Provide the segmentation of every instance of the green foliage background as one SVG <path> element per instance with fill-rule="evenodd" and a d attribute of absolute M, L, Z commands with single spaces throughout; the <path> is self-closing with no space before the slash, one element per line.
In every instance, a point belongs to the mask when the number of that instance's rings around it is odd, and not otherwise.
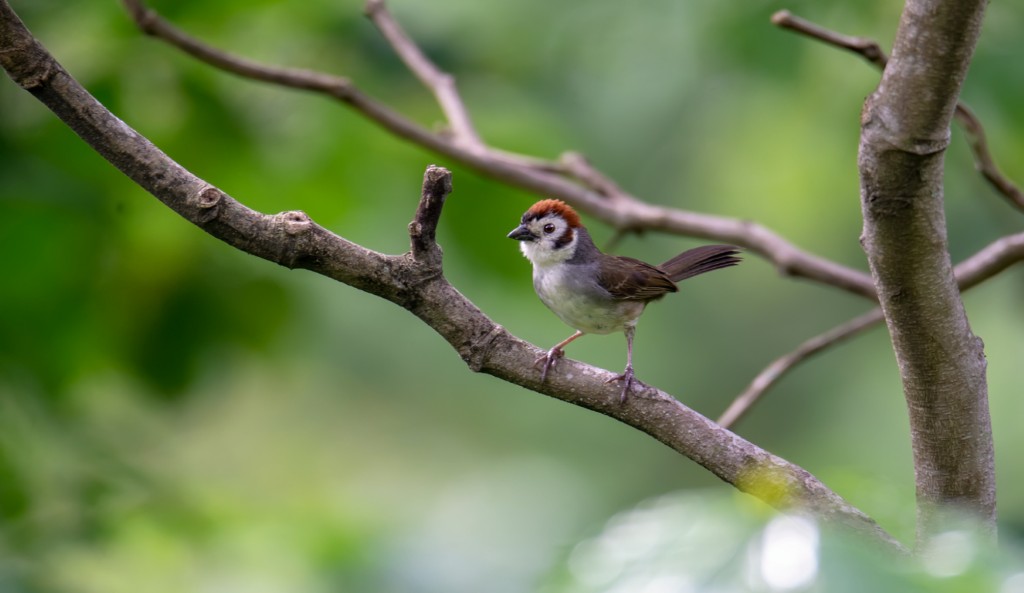
<path fill-rule="evenodd" d="M 597 533 L 607 518 L 655 496 L 685 489 L 708 499 L 732 498 L 730 489 L 655 441 L 604 418 L 470 372 L 443 341 L 402 309 L 326 279 L 274 266 L 228 248 L 180 219 L 105 163 L 31 97 L 5 80 L 0 90 L 0 510 L 0 591 L 524 591 L 555 582 L 575 543 Z M 482 136 L 495 146 L 549 158 L 577 149 L 627 189 L 652 203 L 757 220 L 810 250 L 863 270 L 856 163 L 859 108 L 879 75 L 857 58 L 777 30 L 767 20 L 782 7 L 846 33 L 891 40 L 901 7 L 891 2 L 546 2 L 392 1 L 395 15 L 440 67 L 454 73 Z M 532 295 L 528 264 L 504 236 L 536 196 L 513 190 L 389 136 L 343 106 L 318 97 L 239 80 L 206 67 L 136 32 L 117 2 L 13 1 L 26 23 L 74 76 L 115 113 L 192 171 L 259 211 L 304 210 L 326 228 L 375 250 L 401 253 L 426 164 L 451 167 L 455 186 L 439 231 L 449 279 L 498 323 L 540 346 L 551 345 L 569 332 Z M 760 445 L 812 471 L 906 542 L 913 539 L 913 479 L 905 409 L 887 336 L 880 327 L 793 372 L 736 430 Z M 648 311 L 638 331 L 638 376 L 714 418 L 768 361 L 869 306 L 837 290 L 781 278 L 768 264 L 751 255 L 741 268 L 699 279 Z M 200 38 L 254 59 L 341 74 L 396 109 L 430 126 L 441 114 L 363 16 L 361 2 L 165 1 L 154 3 L 172 21 Z M 985 341 L 996 444 L 1002 533 L 1010 540 L 1024 531 L 1024 478 L 1020 363 L 1024 345 L 1024 272 L 1018 267 L 965 295 L 972 327 Z M 1009 177 L 1024 182 L 1024 7 L 993 2 L 963 97 L 984 120 L 993 152 Z M 962 135 L 955 129 L 946 191 L 951 251 L 956 262 L 1003 234 L 1021 231 L 1021 218 L 976 175 Z M 647 234 L 625 238 L 617 252 L 659 262 L 699 241 Z M 617 371 L 625 362 L 622 338 L 594 337 L 574 343 L 570 356 Z M 613 236 L 608 227 L 589 224 L 600 244 Z"/>

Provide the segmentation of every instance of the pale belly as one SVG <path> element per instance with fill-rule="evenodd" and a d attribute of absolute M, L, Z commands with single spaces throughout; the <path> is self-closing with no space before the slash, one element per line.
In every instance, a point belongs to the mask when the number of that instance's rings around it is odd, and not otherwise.
<path fill-rule="evenodd" d="M 635 301 L 616 301 L 602 295 L 592 287 L 567 284 L 562 278 L 555 274 L 546 274 L 534 281 L 536 291 L 541 300 L 564 322 L 571 327 L 585 333 L 604 334 L 622 331 L 626 325 L 634 325 L 647 303 Z"/>

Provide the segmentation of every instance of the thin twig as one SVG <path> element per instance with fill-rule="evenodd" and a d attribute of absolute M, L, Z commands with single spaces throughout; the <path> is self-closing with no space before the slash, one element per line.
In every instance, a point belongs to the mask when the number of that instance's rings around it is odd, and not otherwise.
<path fill-rule="evenodd" d="M 383 0 L 368 0 L 365 7 L 365 13 L 396 52 L 406 66 L 433 94 L 438 104 L 445 115 L 455 140 L 473 150 L 482 150 L 484 145 L 472 123 L 471 118 L 456 88 L 454 77 L 450 74 L 439 69 L 420 49 L 393 17 Z"/>
<path fill-rule="evenodd" d="M 988 147 L 985 131 L 980 121 L 970 108 L 961 101 L 957 103 L 954 117 L 964 131 L 974 157 L 976 168 L 998 193 L 1017 209 L 1024 211 L 1024 192 L 1001 172 L 995 162 Z M 876 41 L 864 38 L 847 36 L 827 29 L 810 21 L 794 15 L 787 10 L 775 12 L 770 21 L 780 27 L 818 40 L 830 45 L 856 53 L 878 68 L 884 70 L 889 58 Z"/>
<path fill-rule="evenodd" d="M 954 116 L 964 132 L 971 149 L 975 156 L 975 167 L 989 183 L 1001 194 L 1020 210 L 1024 211 L 1024 192 L 1000 172 L 989 150 L 985 131 L 980 121 L 974 112 L 964 102 L 958 102 Z"/>
<path fill-rule="evenodd" d="M 731 428 L 772 388 L 791 370 L 826 349 L 858 334 L 884 319 L 881 308 L 877 308 L 806 341 L 793 351 L 777 359 L 762 370 L 742 393 L 737 396 L 717 421 L 724 427 Z M 1024 260 L 1024 232 L 999 238 L 953 268 L 960 291 L 967 291 L 1011 266 Z"/>
<path fill-rule="evenodd" d="M 954 271 L 960 290 L 965 291 L 979 284 L 1001 272 L 1007 268 L 1024 260 L 1024 232 L 1003 237 L 991 243 L 976 253 L 955 266 Z"/>
<path fill-rule="evenodd" d="M 399 137 L 434 150 L 441 150 L 443 143 L 438 136 L 368 96 L 353 85 L 349 79 L 308 70 L 269 66 L 239 57 L 206 44 L 188 35 L 169 23 L 153 10 L 144 6 L 141 0 L 124 0 L 125 6 L 137 25 L 144 33 L 164 41 L 201 61 L 224 71 L 246 78 L 285 87 L 322 93 L 349 105 L 380 126 Z"/>
<path fill-rule="evenodd" d="M 625 193 L 618 184 L 595 168 L 583 154 L 573 151 L 562 153 L 558 161 L 568 173 L 596 191 L 612 199 L 622 199 Z"/>
<path fill-rule="evenodd" d="M 401 26 L 390 11 L 385 0 L 367 0 L 364 12 L 410 71 L 433 95 L 446 118 L 453 140 L 469 150 L 487 153 L 490 158 L 504 161 L 509 165 L 562 174 L 568 173 L 562 163 L 531 156 L 518 154 L 489 147 L 482 141 L 455 83 L 454 75 L 440 69 L 420 48 Z"/>
<path fill-rule="evenodd" d="M 848 36 L 832 31 L 805 19 L 794 15 L 787 10 L 780 10 L 772 15 L 771 22 L 781 28 L 797 32 L 830 45 L 848 50 L 858 54 L 880 69 L 884 69 L 888 58 L 877 42 L 866 38 Z"/>
<path fill-rule="evenodd" d="M 757 375 L 749 385 L 730 405 L 717 421 L 723 427 L 730 428 L 748 412 L 770 388 L 776 384 L 793 368 L 816 354 L 857 335 L 884 319 L 881 308 L 877 307 L 826 332 L 805 341 L 795 350 L 775 360 Z"/>

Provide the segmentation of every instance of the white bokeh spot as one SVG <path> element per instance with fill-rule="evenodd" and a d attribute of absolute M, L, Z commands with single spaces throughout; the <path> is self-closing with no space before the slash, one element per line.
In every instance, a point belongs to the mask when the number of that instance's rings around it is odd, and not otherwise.
<path fill-rule="evenodd" d="M 812 584 L 818 573 L 819 547 L 819 530 L 813 521 L 804 517 L 788 515 L 782 515 L 772 520 L 765 528 L 760 538 L 751 549 L 748 577 L 754 586 L 760 585 L 774 591 L 789 591 L 803 588 Z"/>

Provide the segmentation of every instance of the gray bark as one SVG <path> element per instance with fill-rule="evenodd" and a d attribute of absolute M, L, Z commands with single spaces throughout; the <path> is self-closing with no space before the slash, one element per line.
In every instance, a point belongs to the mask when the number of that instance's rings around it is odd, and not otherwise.
<path fill-rule="evenodd" d="M 867 99 L 863 110 L 859 162 L 864 223 L 862 239 L 899 366 L 911 426 L 919 515 L 918 536 L 921 541 L 942 527 L 942 516 L 954 506 L 976 515 L 995 529 L 995 479 L 993 446 L 987 396 L 986 365 L 982 341 L 972 333 L 959 293 L 947 246 L 943 190 L 944 155 L 950 139 L 950 124 L 977 39 L 986 1 L 907 0 L 892 54 L 877 90 Z"/>

